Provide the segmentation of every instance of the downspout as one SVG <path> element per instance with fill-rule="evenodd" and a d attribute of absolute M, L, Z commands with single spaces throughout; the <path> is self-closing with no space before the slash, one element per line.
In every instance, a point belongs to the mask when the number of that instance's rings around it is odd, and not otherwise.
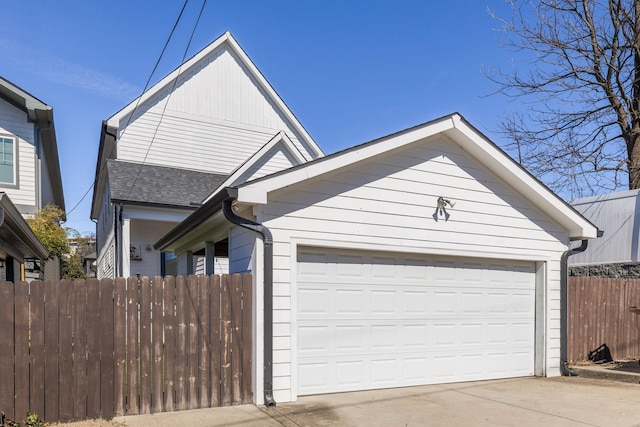
<path fill-rule="evenodd" d="M 561 293 L 560 298 L 561 309 L 560 318 L 560 368 L 562 376 L 579 376 L 578 372 L 570 368 L 568 362 L 568 289 L 568 258 L 573 255 L 583 252 L 587 249 L 588 240 L 584 239 L 579 247 L 570 249 L 564 252 L 561 257 L 561 274 L 560 289 Z"/>
<path fill-rule="evenodd" d="M 227 220 L 234 224 L 258 233 L 263 237 L 264 251 L 264 316 L 263 320 L 264 324 L 264 401 L 266 407 L 277 406 L 273 396 L 273 242 L 272 235 L 269 229 L 263 225 L 237 215 L 232 211 L 232 203 L 235 199 L 230 197 L 223 201 L 222 206 L 222 210 L 224 215 Z"/>

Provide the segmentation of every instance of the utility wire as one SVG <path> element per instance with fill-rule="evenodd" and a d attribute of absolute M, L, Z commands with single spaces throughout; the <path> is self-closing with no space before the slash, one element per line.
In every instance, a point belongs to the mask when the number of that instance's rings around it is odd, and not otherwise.
<path fill-rule="evenodd" d="M 143 167 L 147 159 L 152 146 L 154 142 L 166 111 L 168 104 L 177 84 L 178 80 L 181 75 L 182 66 L 183 66 L 192 41 L 205 7 L 207 0 L 203 0 L 199 13 L 193 28 L 188 42 L 183 53 L 182 60 L 172 84 L 171 88 L 164 104 L 162 112 L 159 118 L 150 142 L 143 159 L 139 166 L 135 177 L 130 187 L 125 199 L 128 199 L 140 175 L 142 167 Z"/>
<path fill-rule="evenodd" d="M 150 75 L 140 95 L 137 99 L 134 109 L 129 116 L 125 126 L 120 134 L 120 138 L 116 139 L 114 146 L 109 154 L 108 159 L 114 152 L 118 142 L 126 130 L 140 103 L 142 96 L 146 92 L 153 77 L 169 44 L 186 8 L 189 0 L 185 0 L 181 10 L 166 41 Z M 101 167 L 94 180 L 77 203 L 72 208 L 66 212 L 66 215 L 70 215 L 82 203 L 89 193 L 95 186 L 107 163 L 106 162 Z"/>

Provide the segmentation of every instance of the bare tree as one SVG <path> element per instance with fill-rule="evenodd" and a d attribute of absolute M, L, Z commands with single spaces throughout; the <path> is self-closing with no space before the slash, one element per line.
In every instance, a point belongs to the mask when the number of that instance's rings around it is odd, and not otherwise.
<path fill-rule="evenodd" d="M 514 16 L 507 20 L 496 17 L 501 23 L 506 33 L 505 45 L 516 52 L 516 58 L 526 53 L 531 61 L 521 73 L 515 64 L 508 72 L 500 69 L 488 71 L 487 76 L 499 85 L 499 92 L 521 100 L 528 109 L 510 115 L 502 122 L 503 130 L 511 142 L 506 147 L 521 163 L 555 190 L 570 192 L 572 197 L 616 189 L 627 184 L 630 190 L 640 188 L 640 0 L 535 0 L 524 2 L 510 0 Z"/>

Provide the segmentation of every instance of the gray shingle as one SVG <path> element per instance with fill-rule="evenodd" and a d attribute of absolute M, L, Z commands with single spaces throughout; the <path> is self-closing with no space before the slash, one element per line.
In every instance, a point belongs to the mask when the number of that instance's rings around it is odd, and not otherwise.
<path fill-rule="evenodd" d="M 109 160 L 107 165 L 111 197 L 115 201 L 132 202 L 181 207 L 196 207 L 226 179 L 227 175 L 194 171 L 175 168 L 113 160 Z"/>

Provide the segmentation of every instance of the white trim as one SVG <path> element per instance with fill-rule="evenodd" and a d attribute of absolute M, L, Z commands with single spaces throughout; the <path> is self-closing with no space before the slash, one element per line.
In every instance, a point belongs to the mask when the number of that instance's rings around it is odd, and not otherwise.
<path fill-rule="evenodd" d="M 550 191 L 528 173 L 520 166 L 502 153 L 496 146 L 466 124 L 459 115 L 454 115 L 452 119 L 455 131 L 448 132 L 452 139 L 473 155 L 479 161 L 490 167 L 493 172 L 515 188 L 536 205 L 567 228 L 570 239 L 597 238 L 597 229 L 566 203 L 558 199 L 556 195 Z M 459 132 L 464 138 L 457 137 L 455 130 Z"/>
<path fill-rule="evenodd" d="M 515 252 L 491 252 L 467 250 L 434 248 L 427 248 L 392 246 L 384 246 L 384 251 L 395 253 L 406 253 L 430 256 L 461 257 L 478 258 L 502 260 L 539 262 L 547 262 L 552 261 L 556 258 L 549 257 L 549 258 L 536 257 L 529 255 L 521 255 Z M 380 251 L 382 247 L 378 244 L 372 244 L 357 242 L 350 242 L 331 240 L 321 240 L 313 238 L 296 237 L 292 236 L 290 239 L 291 244 L 299 244 L 309 246 L 342 249 L 348 249 L 370 251 Z"/>
<path fill-rule="evenodd" d="M 131 262 L 130 257 L 131 235 L 131 220 L 128 218 L 123 218 L 121 230 L 122 230 L 121 243 L 121 248 L 120 255 L 122 259 L 122 270 L 120 273 L 121 277 L 130 277 Z"/>
<path fill-rule="evenodd" d="M 537 376 L 546 376 L 547 372 L 547 359 L 548 349 L 546 344 L 548 333 L 547 311 L 548 307 L 547 300 L 549 296 L 548 279 L 550 277 L 549 262 L 537 261 L 535 266 L 536 270 L 535 313 L 535 342 L 534 347 L 535 351 L 534 362 L 534 374 Z"/>
<path fill-rule="evenodd" d="M 12 141 L 13 151 L 12 153 L 13 157 L 13 177 L 12 175 L 13 180 L 12 182 L 0 181 L 0 186 L 7 188 L 19 188 L 18 174 L 19 164 L 18 160 L 19 142 L 19 138 L 13 135 L 9 134 L 1 133 L 0 138 L 8 139 Z"/>
<path fill-rule="evenodd" d="M 298 401 L 298 360 L 297 356 L 298 328 L 297 270 L 298 264 L 297 254 L 300 247 L 364 250 L 375 252 L 388 252 L 452 258 L 475 258 L 511 261 L 526 261 L 535 263 L 535 281 L 534 376 L 550 376 L 547 369 L 549 352 L 549 346 L 547 342 L 548 332 L 548 317 L 549 279 L 551 275 L 551 258 L 547 259 L 515 256 L 511 254 L 484 253 L 468 251 L 432 251 L 416 250 L 416 248 L 398 248 L 358 243 L 338 243 L 291 236 L 289 239 L 290 257 L 290 306 L 291 342 L 290 346 L 291 354 L 290 360 L 291 366 L 291 401 Z"/>
<path fill-rule="evenodd" d="M 205 203 L 216 195 L 220 191 L 225 188 L 237 184 L 240 178 L 253 166 L 261 160 L 276 146 L 281 145 L 296 161 L 298 165 L 306 162 L 306 160 L 285 132 L 281 131 L 277 133 L 263 146 L 246 161 L 235 169 L 223 183 L 216 188 L 217 189 L 202 202 Z M 258 203 L 266 203 L 266 194 L 258 200 L 264 200 L 264 202 L 255 202 Z"/>
<path fill-rule="evenodd" d="M 376 156 L 388 154 L 399 149 L 404 149 L 413 144 L 424 143 L 427 138 L 440 134 L 446 136 L 495 173 L 507 183 L 512 186 L 526 198 L 569 231 L 569 236 L 572 240 L 596 238 L 598 229 L 581 215 L 529 174 L 492 143 L 465 122 L 459 114 L 450 116 L 410 129 L 326 158 L 310 162 L 293 169 L 268 176 L 239 186 L 238 203 L 260 203 L 269 192 L 289 186 L 360 163 Z"/>
<path fill-rule="evenodd" d="M 312 158 L 316 158 L 324 156 L 323 152 L 304 128 L 272 87 L 235 40 L 228 30 L 222 36 L 215 40 L 179 67 L 170 73 L 139 97 L 135 99 L 107 120 L 108 125 L 119 128 L 121 120 L 128 115 L 133 113 L 136 107 L 142 105 L 173 82 L 179 75 L 187 75 L 193 67 L 220 47 L 226 44 L 237 56 L 254 78 L 270 99 L 275 104 L 286 119 L 304 139 L 301 143 L 311 150 Z"/>

